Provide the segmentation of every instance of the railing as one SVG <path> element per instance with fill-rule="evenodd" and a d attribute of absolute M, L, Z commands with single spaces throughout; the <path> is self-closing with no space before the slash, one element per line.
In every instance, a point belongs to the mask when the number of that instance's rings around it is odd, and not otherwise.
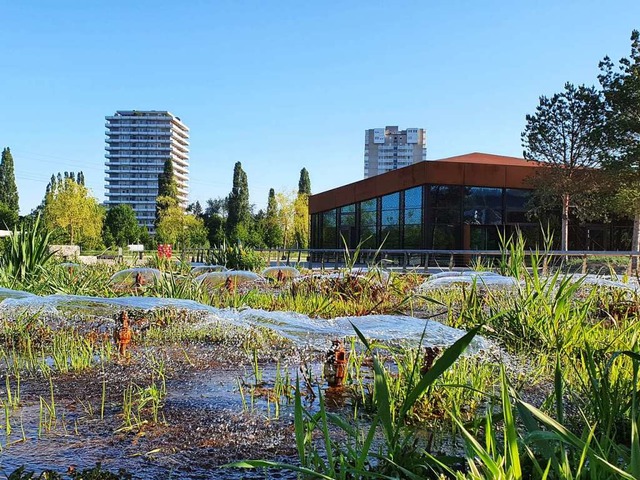
<path fill-rule="evenodd" d="M 511 253 L 498 250 L 411 250 L 389 249 L 382 250 L 372 249 L 262 249 L 257 251 L 261 252 L 268 264 L 301 266 L 307 268 L 340 268 L 352 263 L 359 267 L 378 264 L 384 267 L 406 271 L 411 270 L 428 272 L 429 268 L 452 269 L 458 267 L 497 267 L 502 259 L 507 259 Z M 525 261 L 529 266 L 534 255 L 540 258 L 543 271 L 553 268 L 564 267 L 586 274 L 590 268 L 610 269 L 614 267 L 619 274 L 622 267 L 628 273 L 636 269 L 634 260 L 640 258 L 640 251 L 525 251 Z M 206 262 L 210 257 L 210 249 L 193 249 L 182 252 L 183 258 L 195 262 Z"/>

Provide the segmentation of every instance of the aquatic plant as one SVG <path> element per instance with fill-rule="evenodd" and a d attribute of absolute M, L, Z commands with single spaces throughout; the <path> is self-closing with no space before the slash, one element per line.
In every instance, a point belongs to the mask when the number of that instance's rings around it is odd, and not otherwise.
<path fill-rule="evenodd" d="M 10 286 L 17 282 L 23 282 L 29 277 L 36 274 L 39 270 L 47 264 L 53 255 L 49 250 L 49 243 L 51 232 L 44 231 L 40 223 L 40 215 L 32 221 L 25 221 L 20 229 L 15 225 L 0 258 L 0 272 L 2 284 Z"/>

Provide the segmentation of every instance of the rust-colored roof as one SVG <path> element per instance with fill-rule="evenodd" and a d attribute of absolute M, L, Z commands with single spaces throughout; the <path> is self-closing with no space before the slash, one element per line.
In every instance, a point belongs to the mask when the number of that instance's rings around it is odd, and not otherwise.
<path fill-rule="evenodd" d="M 540 165 L 535 162 L 530 162 L 521 158 L 479 153 L 472 153 L 443 159 L 419 162 L 406 167 L 368 178 L 346 185 L 313 195 L 309 198 L 309 209 L 312 214 L 382 195 L 424 184 L 465 185 L 505 188 L 527 188 L 527 180 Z"/>
<path fill-rule="evenodd" d="M 483 164 L 494 165 L 509 165 L 518 166 L 535 164 L 537 162 L 529 162 L 523 158 L 499 155 L 482 153 L 478 152 L 474 152 L 472 153 L 466 154 L 440 159 L 439 161 Z"/>

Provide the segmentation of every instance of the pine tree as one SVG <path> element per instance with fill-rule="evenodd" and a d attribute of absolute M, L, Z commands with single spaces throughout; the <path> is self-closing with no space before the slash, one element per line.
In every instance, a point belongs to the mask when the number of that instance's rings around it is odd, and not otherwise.
<path fill-rule="evenodd" d="M 248 231 L 249 223 L 251 216 L 249 200 L 248 182 L 246 173 L 242 170 L 241 162 L 237 162 L 234 167 L 233 184 L 232 190 L 228 198 L 228 214 L 226 226 L 227 232 L 227 236 L 232 240 L 244 240 Z"/>
<path fill-rule="evenodd" d="M 173 167 L 173 163 L 171 159 L 167 159 L 164 164 L 163 173 L 159 175 L 158 182 L 158 196 L 162 196 L 174 198 L 177 202 L 177 184 L 175 178 Z"/>
<path fill-rule="evenodd" d="M 165 161 L 163 171 L 158 178 L 158 195 L 156 199 L 156 227 L 159 223 L 162 215 L 172 207 L 179 207 L 177 193 L 178 195 L 177 184 L 173 169 L 173 163 L 170 158 Z"/>
<path fill-rule="evenodd" d="M 294 206 L 294 231 L 296 244 L 300 248 L 307 248 L 308 244 L 309 230 L 308 198 L 311 193 L 311 187 L 309 174 L 305 167 L 301 169 L 300 174 L 298 193 Z"/>
<path fill-rule="evenodd" d="M 311 195 L 311 186 L 309 174 L 306 168 L 302 168 L 300 172 L 298 194 L 302 194 Z"/>
<path fill-rule="evenodd" d="M 278 206 L 274 190 L 272 187 L 269 192 L 267 208 L 264 220 L 264 224 L 263 235 L 265 244 L 269 247 L 277 247 L 281 245 L 283 233 L 278 220 Z"/>
<path fill-rule="evenodd" d="M 8 147 L 3 150 L 0 162 L 0 203 L 4 204 L 8 210 L 17 216 L 19 213 L 19 200 L 17 188 L 15 180 L 14 165 L 13 159 L 9 148 Z"/>

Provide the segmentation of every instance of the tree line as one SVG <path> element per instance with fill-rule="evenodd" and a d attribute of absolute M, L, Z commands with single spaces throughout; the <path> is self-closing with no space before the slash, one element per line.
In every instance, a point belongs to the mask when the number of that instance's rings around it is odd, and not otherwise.
<path fill-rule="evenodd" d="M 182 247 L 202 247 L 238 242 L 253 247 L 307 247 L 309 232 L 308 199 L 311 192 L 310 179 L 306 167 L 301 170 L 297 192 L 276 192 L 270 188 L 266 210 L 257 210 L 249 201 L 248 179 L 239 161 L 234 165 L 232 190 L 227 197 L 207 200 L 205 210 L 198 201 L 184 209 L 178 198 L 178 186 L 173 170 L 173 162 L 168 158 L 158 179 L 158 195 L 156 199 L 155 236 L 150 235 L 145 226 L 140 226 L 132 207 L 126 203 L 104 208 L 85 185 L 84 172 L 61 172 L 52 175 L 40 204 L 31 213 L 29 217 L 41 216 L 43 225 L 52 232 L 53 242 L 76 244 L 88 249 L 99 249 L 107 247 L 119 247 L 142 242 L 150 250 L 160 243 L 169 243 Z M 19 224 L 18 192 L 15 180 L 13 157 L 9 148 L 4 148 L 0 162 L 0 228 L 12 229 Z"/>
<path fill-rule="evenodd" d="M 535 193 L 532 210 L 539 218 L 551 213 L 560 212 L 561 226 L 560 250 L 569 250 L 569 222 L 609 221 L 615 218 L 633 218 L 633 229 L 630 248 L 635 251 L 640 250 L 640 33 L 635 29 L 631 36 L 631 55 L 615 62 L 606 56 L 599 64 L 599 87 L 566 83 L 563 90 L 550 97 L 541 96 L 535 113 L 526 116 L 526 126 L 521 136 L 525 159 L 541 163 L 541 167 L 531 181 Z"/>

